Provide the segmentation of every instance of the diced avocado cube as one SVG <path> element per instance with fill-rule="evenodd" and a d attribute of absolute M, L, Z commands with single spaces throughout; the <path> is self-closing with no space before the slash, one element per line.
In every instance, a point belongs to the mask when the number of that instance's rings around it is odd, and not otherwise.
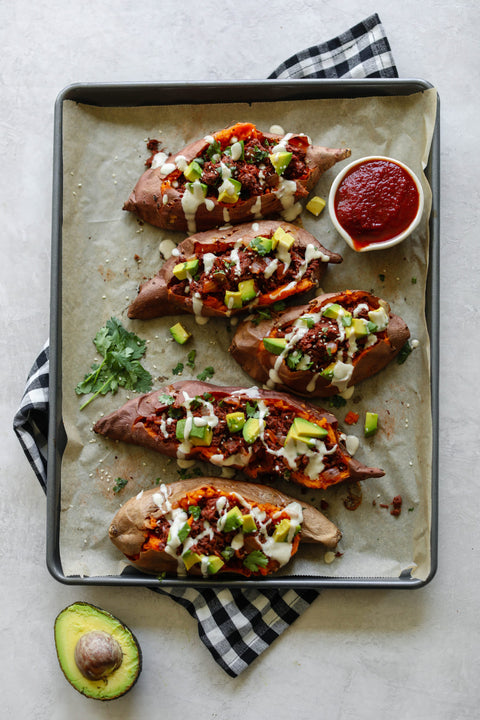
<path fill-rule="evenodd" d="M 315 196 L 310 199 L 305 208 L 314 215 L 318 217 L 325 207 L 327 202 L 322 198 L 318 196 Z"/>
<path fill-rule="evenodd" d="M 186 419 L 180 419 L 177 421 L 176 428 L 176 439 L 182 442 L 185 438 L 185 429 Z"/>
<path fill-rule="evenodd" d="M 228 203 L 234 203 L 238 201 L 240 195 L 241 189 L 241 184 L 239 181 L 229 177 L 226 187 L 219 193 L 218 197 L 218 201 Z"/>
<path fill-rule="evenodd" d="M 278 175 L 282 175 L 288 166 L 292 158 L 292 153 L 285 151 L 280 151 L 269 155 L 269 158 L 275 170 Z"/>
<path fill-rule="evenodd" d="M 192 182 L 199 179 L 201 176 L 203 171 L 199 163 L 193 160 L 184 171 L 184 175 L 186 179 Z"/>
<path fill-rule="evenodd" d="M 378 428 L 378 414 L 371 412 L 366 412 L 364 429 L 364 433 L 365 437 L 369 437 L 373 435 L 377 432 Z"/>
<path fill-rule="evenodd" d="M 273 533 L 273 540 L 276 542 L 285 542 L 287 539 L 291 524 L 287 518 L 284 518 L 277 524 Z"/>
<path fill-rule="evenodd" d="M 280 355 L 285 349 L 288 341 L 284 338 L 271 337 L 264 337 L 263 340 L 263 344 L 266 350 L 271 353 L 276 355 Z"/>
<path fill-rule="evenodd" d="M 295 425 L 292 423 L 286 437 L 285 445 L 291 442 L 300 442 L 306 445 L 310 448 L 315 447 L 315 439 L 311 437 L 302 436 L 297 433 Z"/>
<path fill-rule="evenodd" d="M 186 343 L 191 336 L 191 334 L 185 329 L 181 323 L 177 323 L 169 329 L 170 333 L 176 342 L 182 345 Z"/>
<path fill-rule="evenodd" d="M 265 256 L 274 249 L 274 247 L 272 238 L 268 238 L 263 236 L 258 236 L 250 241 L 250 247 L 257 251 L 261 256 Z"/>
<path fill-rule="evenodd" d="M 227 512 L 223 526 L 224 532 L 230 532 L 239 528 L 242 524 L 242 514 L 240 509 L 236 505 Z"/>
<path fill-rule="evenodd" d="M 254 517 L 250 514 L 246 514 L 242 516 L 242 521 L 243 531 L 246 533 L 254 532 L 258 529 Z"/>
<path fill-rule="evenodd" d="M 295 240 L 292 234 L 285 231 L 282 227 L 278 227 L 275 231 L 272 236 L 272 249 L 275 249 L 281 241 L 283 246 L 288 250 L 291 248 Z"/>
<path fill-rule="evenodd" d="M 332 303 L 323 310 L 322 315 L 328 318 L 335 319 L 339 318 L 344 313 L 344 309 L 340 305 L 336 303 Z"/>
<path fill-rule="evenodd" d="M 186 188 L 193 194 L 200 193 L 205 197 L 207 196 L 208 188 L 207 184 L 201 183 L 197 180 L 193 182 L 186 183 Z"/>
<path fill-rule="evenodd" d="M 241 308 L 243 304 L 242 300 L 242 296 L 240 291 L 234 291 L 226 290 L 224 298 L 224 302 L 228 309 L 236 309 Z"/>
<path fill-rule="evenodd" d="M 334 374 L 335 364 L 337 363 L 333 362 L 332 362 L 320 372 L 321 376 L 329 379 L 333 378 Z"/>
<path fill-rule="evenodd" d="M 293 422 L 297 434 L 302 437 L 317 438 L 323 438 L 328 435 L 328 431 L 323 427 L 305 419 L 300 417 L 296 417 Z"/>
<path fill-rule="evenodd" d="M 283 232 L 285 233 L 279 235 L 278 240 L 277 247 L 285 251 L 289 252 L 294 244 L 295 240 L 294 236 L 290 233 Z"/>
<path fill-rule="evenodd" d="M 226 419 L 228 430 L 232 433 L 241 431 L 245 423 L 246 418 L 244 412 L 235 412 L 226 414 Z"/>
<path fill-rule="evenodd" d="M 174 266 L 172 271 L 174 275 L 177 279 L 182 280 L 186 279 L 188 275 L 193 276 L 197 272 L 199 265 L 199 260 L 196 258 L 194 258 L 178 264 Z"/>
<path fill-rule="evenodd" d="M 368 335 L 369 333 L 367 322 L 361 318 L 353 318 L 352 323 L 353 330 L 355 335 L 359 337 L 363 337 Z"/>
<path fill-rule="evenodd" d="M 199 426 L 192 424 L 189 436 L 189 440 L 193 446 L 204 446 L 206 447 L 211 445 L 213 437 L 213 429 L 205 425 Z"/>
<path fill-rule="evenodd" d="M 315 320 L 313 316 L 309 315 L 304 315 L 299 318 L 299 320 L 305 324 L 309 329 L 313 328 L 315 324 Z"/>
<path fill-rule="evenodd" d="M 242 300 L 244 303 L 249 301 L 255 298 L 257 293 L 256 291 L 255 284 L 253 279 L 247 279 L 249 280 L 240 281 L 238 284 L 238 290 L 240 291 Z"/>
<path fill-rule="evenodd" d="M 223 560 L 217 556 L 213 555 L 208 557 L 208 561 L 207 570 L 208 574 L 216 574 L 225 564 Z"/>
<path fill-rule="evenodd" d="M 258 418 L 249 418 L 245 423 L 242 429 L 243 439 L 249 444 L 253 444 L 260 435 L 260 422 Z"/>
<path fill-rule="evenodd" d="M 182 557 L 185 567 L 187 571 L 197 563 L 201 562 L 202 558 L 199 554 L 190 550 L 188 550 L 183 553 Z"/>

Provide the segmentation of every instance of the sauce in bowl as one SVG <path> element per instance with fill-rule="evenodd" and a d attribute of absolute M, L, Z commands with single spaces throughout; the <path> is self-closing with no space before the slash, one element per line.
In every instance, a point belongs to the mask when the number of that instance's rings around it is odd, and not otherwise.
<path fill-rule="evenodd" d="M 423 194 L 419 181 L 409 168 L 398 161 L 385 157 L 379 156 L 364 158 L 352 163 L 341 172 L 333 184 L 329 204 L 330 214 L 338 230 L 355 250 L 379 249 L 393 245 L 402 240 L 414 229 L 420 220 L 423 208 Z"/>

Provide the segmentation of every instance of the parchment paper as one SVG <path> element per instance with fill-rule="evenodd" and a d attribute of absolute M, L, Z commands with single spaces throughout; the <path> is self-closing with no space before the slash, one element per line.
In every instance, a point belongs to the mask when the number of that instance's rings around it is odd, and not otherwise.
<path fill-rule="evenodd" d="M 329 408 L 327 399 L 322 403 L 336 414 L 345 432 L 359 436 L 358 460 L 385 469 L 385 478 L 365 481 L 352 490 L 362 493 L 362 502 L 354 512 L 343 505 L 352 488 L 345 484 L 326 491 L 309 491 L 285 482 L 279 487 L 288 493 L 317 505 L 328 503 L 325 513 L 340 527 L 343 537 L 338 548 L 342 556 L 327 564 L 321 546 L 303 546 L 283 574 L 340 577 L 393 578 L 411 570 L 413 578 L 426 579 L 430 569 L 431 483 L 431 432 L 429 366 L 429 340 L 424 314 L 428 253 L 428 221 L 432 194 L 422 171 L 427 163 L 434 126 L 437 99 L 435 89 L 405 97 L 312 100 L 296 102 L 119 108 L 93 107 L 66 101 L 63 109 L 64 203 L 62 281 L 63 354 L 62 359 L 63 415 L 68 441 L 62 464 L 60 554 L 65 575 L 99 576 L 119 574 L 126 563 L 108 539 L 108 526 L 119 506 L 138 491 L 179 478 L 177 463 L 154 452 L 101 439 L 91 431 L 96 418 L 121 406 L 130 397 L 125 390 L 97 399 L 83 411 L 78 410 L 85 398 L 76 396 L 74 388 L 98 357 L 91 339 L 112 315 L 148 342 L 143 364 L 154 376 L 154 389 L 173 380 L 193 378 L 208 365 L 215 367 L 215 384 L 252 386 L 252 381 L 230 358 L 227 351 L 235 327 L 227 320 L 213 319 L 201 327 L 192 316 L 182 316 L 182 323 L 194 336 L 183 348 L 174 342 L 168 330 L 176 321 L 174 317 L 148 321 L 130 321 L 125 313 L 141 281 L 155 274 L 163 261 L 158 247 L 165 237 L 177 243 L 186 236 L 182 233 L 169 233 L 140 223 L 135 217 L 121 208 L 145 167 L 147 138 L 159 139 L 165 151 L 176 152 L 193 140 L 238 121 L 250 121 L 266 132 L 274 123 L 288 132 L 306 132 L 315 144 L 352 148 L 352 159 L 374 154 L 388 155 L 406 163 L 422 178 L 426 199 L 423 221 L 415 234 L 397 247 L 382 252 L 354 253 L 333 229 L 326 209 L 317 219 L 305 209 L 298 220 L 327 247 L 343 255 L 343 264 L 329 268 L 322 284 L 325 292 L 357 288 L 371 291 L 389 301 L 393 311 L 405 319 L 418 345 L 402 366 L 395 361 L 383 372 L 359 385 L 344 409 Z M 379 413 L 379 431 L 372 439 L 363 439 L 363 418 L 366 410 Z M 333 178 L 349 159 L 322 175 L 314 192 L 327 199 Z M 195 370 L 185 369 L 181 376 L 172 375 L 172 368 L 194 347 L 197 352 Z M 404 503 L 400 517 L 390 515 L 392 498 L 401 494 Z M 350 427 L 342 423 L 349 409 L 361 414 L 358 424 Z M 120 493 L 112 491 L 118 476 L 129 481 Z M 212 468 L 200 465 L 204 474 L 216 474 Z"/>

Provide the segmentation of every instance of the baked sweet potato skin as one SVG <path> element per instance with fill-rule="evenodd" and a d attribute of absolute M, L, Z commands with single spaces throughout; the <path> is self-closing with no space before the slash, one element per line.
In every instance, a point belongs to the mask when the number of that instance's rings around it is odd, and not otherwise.
<path fill-rule="evenodd" d="M 301 210 L 301 205 L 293 209 L 293 203 L 286 203 L 281 194 L 269 191 L 261 195 L 254 195 L 246 199 L 240 199 L 234 203 L 220 202 L 213 197 L 208 205 L 202 202 L 191 212 L 186 213 L 182 205 L 182 191 L 170 182 L 170 175 L 165 176 L 160 167 L 147 169 L 139 179 L 123 208 L 151 225 L 174 231 L 182 231 L 192 233 L 221 226 L 227 223 L 238 224 L 251 220 L 258 219 L 288 212 L 290 216 L 284 218 L 290 220 L 297 216 Z M 349 148 L 333 149 L 309 144 L 306 154 L 307 171 L 304 177 L 296 180 L 296 188 L 292 199 L 295 203 L 308 195 L 322 173 L 328 170 L 336 163 L 349 157 L 351 153 Z M 210 142 L 203 138 L 191 143 L 177 153 L 168 156 L 164 165 L 174 165 L 180 156 L 188 163 L 199 157 L 207 150 Z M 259 131 L 250 123 L 237 123 L 236 125 L 216 132 L 213 137 L 216 141 L 233 135 L 241 139 Z M 275 142 L 280 142 L 284 136 L 262 132 L 262 136 Z M 292 139 L 298 138 L 303 140 L 304 135 L 293 135 Z"/>
<path fill-rule="evenodd" d="M 346 296 L 356 294 L 360 300 L 364 298 L 373 298 L 372 294 L 361 291 L 346 291 L 342 293 L 321 294 L 306 305 L 293 307 L 258 323 L 253 322 L 247 318 L 238 326 L 229 349 L 230 354 L 257 383 L 270 385 L 279 391 L 291 392 L 297 395 L 322 398 L 337 395 L 341 391 L 331 380 L 309 370 L 291 370 L 284 361 L 276 366 L 278 357 L 265 349 L 262 339 L 276 333 L 275 329 L 293 322 L 303 315 L 318 312 L 321 307 Z M 388 310 L 389 321 L 386 331 L 380 334 L 378 342 L 364 350 L 353 362 L 354 367 L 352 375 L 345 387 L 354 386 L 383 370 L 399 352 L 410 337 L 410 332 L 405 322 L 398 316 L 392 313 L 389 304 L 375 297 L 375 302 L 381 302 Z"/>
<path fill-rule="evenodd" d="M 159 518 L 163 511 L 152 498 L 160 493 L 158 487 L 143 492 L 131 498 L 122 506 L 113 519 L 109 528 L 109 536 L 114 545 L 128 558 L 132 565 L 145 572 L 156 574 L 163 572 L 177 573 L 178 561 L 165 551 L 143 548 L 150 527 L 149 518 Z M 163 495 L 173 508 L 178 507 L 179 502 L 188 493 L 198 491 L 205 487 L 217 489 L 225 494 L 234 493 L 240 494 L 248 503 L 270 504 L 282 509 L 291 503 L 299 501 L 273 488 L 258 484 L 213 477 L 199 477 L 170 483 L 163 487 Z M 341 533 L 337 526 L 312 505 L 301 501 L 303 517 L 299 542 L 320 544 L 329 549 L 334 549 L 341 538 Z M 190 569 L 189 574 L 200 576 L 199 566 L 194 566 Z"/>
<path fill-rule="evenodd" d="M 148 448 L 173 458 L 194 459 L 220 466 L 224 464 L 219 458 L 222 449 L 213 444 L 209 447 L 180 448 L 181 443 L 172 436 L 165 437 L 159 429 L 158 419 L 168 407 L 174 410 L 181 408 L 186 398 L 201 398 L 207 395 L 216 408 L 220 402 L 225 406 L 232 398 L 245 408 L 247 403 L 262 401 L 268 406 L 278 409 L 281 415 L 294 417 L 300 416 L 327 427 L 331 444 L 337 446 L 337 454 L 331 456 L 331 462 L 338 457 L 338 463 L 327 467 L 311 478 L 304 473 L 294 471 L 289 474 L 292 482 L 316 489 L 323 489 L 344 481 L 354 481 L 383 476 L 384 470 L 365 466 L 349 454 L 335 415 L 286 394 L 257 388 L 224 387 L 198 381 L 180 381 L 132 399 L 119 409 L 97 421 L 93 429 L 96 433 L 112 439 Z M 232 453 L 233 460 L 228 466 L 242 471 L 249 478 L 256 481 L 263 479 L 270 484 L 283 477 L 282 467 L 275 468 L 275 463 L 270 456 L 264 457 L 262 463 L 255 462 L 255 455 L 242 445 Z M 172 398 L 168 406 L 164 405 L 166 396 Z"/>
<path fill-rule="evenodd" d="M 201 232 L 187 238 L 177 246 L 177 253 L 167 260 L 156 275 L 140 286 L 139 293 L 128 309 L 128 316 L 133 319 L 147 319 L 181 313 L 199 314 L 203 316 L 220 317 L 229 316 L 247 311 L 255 305 L 266 306 L 299 293 L 305 293 L 317 286 L 322 278 L 329 263 L 337 264 L 342 262 L 342 256 L 327 249 L 312 235 L 304 229 L 284 221 L 264 220 L 253 223 L 246 223 L 232 227 Z M 228 309 L 225 305 L 201 303 L 200 311 L 194 311 L 194 305 L 191 295 L 181 295 L 175 292 L 171 285 L 174 278 L 173 269 L 183 258 L 201 257 L 206 252 L 215 254 L 216 249 L 220 244 L 224 248 L 233 247 L 238 243 L 248 246 L 251 241 L 258 236 L 269 237 L 280 227 L 295 238 L 294 248 L 305 256 L 306 247 L 313 246 L 323 255 L 316 261 L 314 273 L 295 282 L 279 282 L 278 289 L 274 292 L 257 297 L 253 303 L 244 304 L 241 308 Z M 242 280 L 256 277 L 254 269 L 248 274 L 242 273 Z"/>

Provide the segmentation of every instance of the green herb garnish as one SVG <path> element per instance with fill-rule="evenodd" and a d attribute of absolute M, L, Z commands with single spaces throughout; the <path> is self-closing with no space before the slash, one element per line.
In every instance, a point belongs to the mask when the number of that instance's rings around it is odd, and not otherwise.
<path fill-rule="evenodd" d="M 122 478 L 118 477 L 120 478 L 116 478 L 114 487 L 113 488 L 113 492 L 116 493 L 120 492 L 127 484 L 128 483 L 128 479 Z"/>
<path fill-rule="evenodd" d="M 174 402 L 174 397 L 165 393 L 161 393 L 158 397 L 159 401 L 163 404 L 168 405 L 172 405 Z"/>
<path fill-rule="evenodd" d="M 75 390 L 78 395 L 92 393 L 91 397 L 79 408 L 82 410 L 99 395 L 104 395 L 109 392 L 116 393 L 119 387 L 138 392 L 148 392 L 152 386 L 152 376 L 141 364 L 139 360 L 144 355 L 146 347 L 146 341 L 139 338 L 135 333 L 127 331 L 117 319 L 113 317 L 106 322 L 105 327 L 101 328 L 96 335 L 93 342 L 103 360 L 100 364 L 92 364 L 91 368 L 92 372 L 84 377 L 83 381 L 76 386 Z"/>
<path fill-rule="evenodd" d="M 230 560 L 234 555 L 235 553 L 234 549 L 230 546 L 226 546 L 222 552 L 221 550 L 221 554 L 226 561 Z"/>
<path fill-rule="evenodd" d="M 247 401 L 245 408 L 247 417 L 250 418 L 258 418 L 259 416 L 258 406 L 256 402 L 251 404 Z"/>
<path fill-rule="evenodd" d="M 221 144 L 216 140 L 214 140 L 208 147 L 206 151 L 206 154 L 210 160 L 211 160 L 214 155 L 221 154 Z"/>
<path fill-rule="evenodd" d="M 184 369 L 184 365 L 182 362 L 178 362 L 176 366 L 172 370 L 172 374 L 177 375 L 182 373 Z"/>
<path fill-rule="evenodd" d="M 407 339 L 407 341 L 402 348 L 397 356 L 397 363 L 399 364 L 403 364 L 406 360 L 412 351 L 413 349 L 409 341 Z"/>
<path fill-rule="evenodd" d="M 178 474 L 181 480 L 182 479 L 188 479 L 196 476 L 200 476 L 201 475 L 201 471 L 197 466 L 190 468 L 181 468 L 177 469 Z"/>
<path fill-rule="evenodd" d="M 345 406 L 347 401 L 339 395 L 336 395 L 331 398 L 329 402 L 329 405 L 333 407 L 340 408 L 344 406 Z"/>
<path fill-rule="evenodd" d="M 201 380 L 199 381 L 204 381 L 211 378 L 214 375 L 215 371 L 213 367 L 211 366 L 207 366 L 207 367 L 197 375 L 197 379 Z"/>
<path fill-rule="evenodd" d="M 286 359 L 286 364 L 291 370 L 295 370 L 298 364 L 303 357 L 303 353 L 299 350 L 295 350 L 290 352 Z"/>
<path fill-rule="evenodd" d="M 198 520 L 200 517 L 202 512 L 200 507 L 196 505 L 192 505 L 188 507 L 188 512 L 191 517 L 193 517 L 194 520 Z"/>
<path fill-rule="evenodd" d="M 190 525 L 186 522 L 178 531 L 177 535 L 180 542 L 183 543 L 188 536 L 190 532 Z"/>
<path fill-rule="evenodd" d="M 192 369 L 194 369 L 195 365 L 196 351 L 196 349 L 192 349 L 188 354 L 187 356 L 187 360 L 186 365 Z"/>
<path fill-rule="evenodd" d="M 261 237 L 254 237 L 250 242 L 250 247 L 254 248 L 259 255 L 263 257 L 263 256 L 267 255 L 270 251 L 263 241 Z"/>
<path fill-rule="evenodd" d="M 247 555 L 242 563 L 245 567 L 253 572 L 257 572 L 260 567 L 265 568 L 268 564 L 268 558 L 262 551 L 256 550 Z"/>

